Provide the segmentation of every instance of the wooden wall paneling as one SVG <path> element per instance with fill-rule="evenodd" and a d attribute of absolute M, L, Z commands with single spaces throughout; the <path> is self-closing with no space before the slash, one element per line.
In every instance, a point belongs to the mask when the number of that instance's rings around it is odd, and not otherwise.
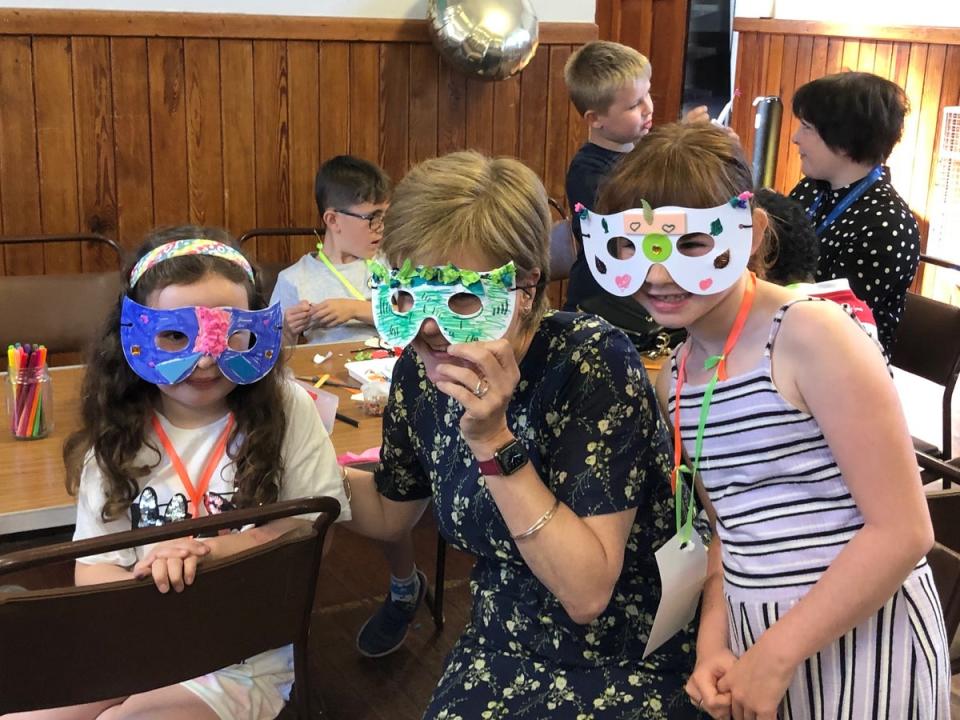
<path fill-rule="evenodd" d="M 598 28 L 598 38 L 605 40 L 614 39 L 619 36 L 619 27 L 616 16 L 619 12 L 620 4 L 617 0 L 597 0 L 595 8 L 595 22 Z"/>
<path fill-rule="evenodd" d="M 518 156 L 519 152 L 520 93 L 521 87 L 521 80 L 517 75 L 508 79 L 494 83 L 494 97 L 492 130 L 493 134 L 492 145 L 492 155 L 497 156 Z"/>
<path fill-rule="evenodd" d="M 657 0 L 653 4 L 653 36 L 649 57 L 655 74 L 652 86 L 652 93 L 655 103 L 655 122 L 672 122 L 680 118 L 683 86 L 685 52 L 687 41 L 687 27 L 689 4 L 688 0 Z"/>
<path fill-rule="evenodd" d="M 829 44 L 828 38 L 822 37 L 815 37 L 813 42 L 810 71 L 809 75 L 810 79 L 816 79 L 826 75 L 826 67 Z"/>
<path fill-rule="evenodd" d="M 929 45 L 924 74 L 923 87 L 918 104 L 913 105 L 913 113 L 917 120 L 917 130 L 914 148 L 929 148 L 929 152 L 917 152 L 913 153 L 910 193 L 910 204 L 917 214 L 925 249 L 929 223 L 927 212 L 929 191 L 931 187 L 931 171 L 937 144 L 936 130 L 940 113 L 940 103 L 944 66 L 946 58 L 946 48 L 943 44 Z"/>
<path fill-rule="evenodd" d="M 893 183 L 916 214 L 919 209 L 914 204 L 912 193 L 912 167 L 917 148 L 916 142 L 919 128 L 919 112 L 921 104 L 924 81 L 924 75 L 929 47 L 925 44 L 911 44 L 909 60 L 905 81 L 901 86 L 905 91 L 912 110 L 905 118 L 903 135 L 900 143 L 895 149 L 890 159 Z"/>
<path fill-rule="evenodd" d="M 494 108 L 494 83 L 474 77 L 468 77 L 466 87 L 466 147 L 488 155 L 492 154 L 493 140 Z"/>
<path fill-rule="evenodd" d="M 76 37 L 72 40 L 74 96 L 74 115 L 77 150 L 77 171 L 81 218 L 81 231 L 89 231 L 115 237 L 118 225 L 118 213 L 115 174 L 115 141 L 113 127 L 113 103 L 109 39 L 101 37 Z M 84 271 L 114 270 L 116 266 L 115 255 L 98 243 L 85 243 L 82 252 L 82 267 Z"/>
<path fill-rule="evenodd" d="M 891 61 L 893 54 L 893 43 L 888 41 L 877 41 L 874 59 L 873 72 L 883 77 L 889 77 Z"/>
<path fill-rule="evenodd" d="M 520 76 L 521 86 L 520 109 L 519 158 L 532 169 L 542 180 L 545 176 L 545 153 L 546 141 L 543 112 L 548 103 L 548 92 L 549 50 L 542 46 Z"/>
<path fill-rule="evenodd" d="M 765 70 L 766 73 L 763 94 L 768 95 L 779 96 L 780 89 L 782 78 L 782 62 L 785 37 L 781 34 L 774 34 L 770 36 L 769 53 L 769 60 L 768 65 Z"/>
<path fill-rule="evenodd" d="M 440 60 L 432 45 L 421 43 L 410 45 L 410 76 L 413 80 L 409 87 L 409 164 L 412 166 L 438 155 L 438 120 L 439 110 L 438 91 Z"/>
<path fill-rule="evenodd" d="M 110 42 L 111 72 L 114 103 L 112 120 L 113 124 L 118 214 L 117 238 L 123 247 L 132 250 L 139 246 L 147 233 L 154 227 L 153 165 L 152 154 L 148 149 L 151 145 L 151 108 L 147 46 L 144 38 L 112 38 Z"/>
<path fill-rule="evenodd" d="M 439 66 L 438 129 L 437 148 L 439 156 L 466 147 L 467 85 L 465 76 L 451 67 L 449 63 L 441 60 Z"/>
<path fill-rule="evenodd" d="M 407 170 L 409 162 L 408 148 L 410 129 L 411 86 L 417 83 L 416 77 L 411 83 L 410 56 L 409 45 L 403 44 L 387 43 L 380 46 L 379 90 L 379 163 L 392 178 L 400 179 Z"/>
<path fill-rule="evenodd" d="M 294 226 L 316 226 L 319 219 L 313 190 L 315 176 L 320 164 L 320 143 L 321 123 L 319 69 L 319 43 L 311 41 L 289 41 L 287 46 L 289 95 L 290 159 L 290 187 L 291 221 Z M 311 237 L 290 237 L 289 242 L 290 259 L 294 260 L 314 249 L 317 241 Z"/>
<path fill-rule="evenodd" d="M 740 137 L 747 159 L 751 158 L 754 136 L 752 102 L 757 93 L 754 83 L 756 78 L 755 71 L 756 59 L 759 53 L 759 39 L 757 33 L 741 33 L 739 40 L 737 64 L 738 69 L 736 86 L 740 91 L 740 96 L 735 100 L 732 118 L 732 125 Z"/>
<path fill-rule="evenodd" d="M 567 105 L 568 113 L 568 123 L 567 142 L 564 173 L 564 186 L 565 184 L 566 172 L 574 156 L 582 145 L 586 142 L 588 136 L 588 132 L 585 120 L 568 97 Z M 566 206 L 565 198 L 556 198 L 562 206 Z"/>
<path fill-rule="evenodd" d="M 153 38 L 147 40 L 149 75 L 152 165 L 154 195 L 155 223 L 160 226 L 185 224 L 189 217 L 189 173 L 187 155 L 187 129 L 183 51 L 183 41 L 179 39 Z"/>
<path fill-rule="evenodd" d="M 848 38 L 844 40 L 843 52 L 841 61 L 842 65 L 841 70 L 856 70 L 858 65 L 860 48 L 860 41 L 856 39 Z"/>
<path fill-rule="evenodd" d="M 785 37 L 783 49 L 783 56 L 779 94 L 784 105 L 781 125 L 780 144 L 778 150 L 778 160 L 776 188 L 782 192 L 787 192 L 795 185 L 796 178 L 790 175 L 790 158 L 797 153 L 791 139 L 799 126 L 799 121 L 792 111 L 792 100 L 797 80 L 796 74 L 798 39 L 795 35 Z"/>
<path fill-rule="evenodd" d="M 286 41 L 254 41 L 254 123 L 256 142 L 255 162 L 257 225 L 261 227 L 281 227 L 290 225 L 291 213 L 290 195 L 289 98 Z M 289 239 L 284 237 L 264 239 L 259 242 L 257 259 L 263 263 L 279 263 L 289 258 Z"/>
<path fill-rule="evenodd" d="M 621 0 L 619 16 L 619 32 L 618 41 L 635 48 L 649 59 L 652 54 L 654 31 L 654 0 Z M 654 66 L 654 74 L 659 70 Z"/>
<path fill-rule="evenodd" d="M 248 41 L 220 40 L 220 59 L 221 77 L 231 79 L 221 87 L 221 110 L 223 157 L 224 217 L 226 227 L 236 235 L 257 226 L 256 201 L 255 166 L 256 140 L 254 124 L 254 88 L 253 43 Z M 257 239 L 245 244 L 245 249 L 255 255 L 257 250 Z"/>
<path fill-rule="evenodd" d="M 544 183 L 548 195 L 565 203 L 565 177 L 569 160 L 567 156 L 567 135 L 569 119 L 569 101 L 563 77 L 562 69 L 570 54 L 569 46 L 551 46 L 549 56 L 549 86 L 546 110 L 546 125 L 544 134 L 546 138 Z"/>
<path fill-rule="evenodd" d="M 873 72 L 876 53 L 876 42 L 871 40 L 862 40 L 860 44 L 860 50 L 857 64 L 855 67 L 856 70 L 864 72 Z"/>
<path fill-rule="evenodd" d="M 187 145 L 189 222 L 205 226 L 223 226 L 224 222 L 222 165 L 221 112 L 219 54 L 219 40 L 185 39 L 184 44 L 184 69 L 186 88 L 186 133 Z"/>
<path fill-rule="evenodd" d="M 76 143 L 73 119 L 73 87 L 70 40 L 64 37 L 38 37 L 33 40 L 33 52 L 40 204 L 42 232 L 49 234 L 73 232 L 79 225 L 79 207 L 76 170 Z M 45 273 L 63 273 L 76 272 L 81 269 L 81 253 L 77 242 L 44 246 L 42 255 Z"/>
<path fill-rule="evenodd" d="M 0 156 L 0 180 L 3 190 L 0 208 L 5 218 L 4 231 L 12 235 L 34 234 L 41 229 L 40 204 L 37 159 L 37 139 L 34 109 L 33 64 L 30 37 L 4 38 L 0 45 L 0 146 L 3 150 Z M 6 272 L 13 274 L 43 274 L 43 253 L 35 247 L 6 246 L 5 250 Z"/>
<path fill-rule="evenodd" d="M 800 37 L 797 46 L 797 56 L 794 87 L 791 93 L 791 102 L 793 93 L 796 89 L 811 79 L 811 67 L 812 37 Z M 792 142 L 788 142 L 787 165 L 787 177 L 792 179 L 793 183 L 802 176 L 800 156 Z M 799 119 L 792 117 L 791 126 L 791 139 L 799 126 Z"/>
<path fill-rule="evenodd" d="M 378 148 L 380 124 L 379 118 L 380 98 L 379 84 L 380 66 L 379 55 L 380 47 L 379 43 L 358 42 L 350 44 L 350 68 L 348 77 L 351 85 L 350 102 L 350 153 L 364 158 L 372 162 L 377 162 L 379 155 Z"/>
<path fill-rule="evenodd" d="M 350 46 L 348 42 L 320 42 L 320 63 L 319 68 L 320 90 L 320 164 L 332 157 L 350 152 L 350 111 L 351 97 Z"/>
<path fill-rule="evenodd" d="M 825 71 L 825 75 L 839 73 L 843 64 L 843 60 L 844 42 L 842 38 L 835 38 L 831 37 L 828 41 L 828 50 L 827 61 Z"/>

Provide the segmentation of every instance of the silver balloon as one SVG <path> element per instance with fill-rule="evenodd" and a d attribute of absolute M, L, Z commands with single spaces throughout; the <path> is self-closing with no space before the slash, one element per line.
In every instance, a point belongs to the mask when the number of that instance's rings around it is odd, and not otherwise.
<path fill-rule="evenodd" d="M 521 71 L 534 55 L 538 46 L 538 20 L 529 0 L 429 0 L 427 18 L 434 45 L 442 56 L 462 72 L 493 80 L 507 78 Z"/>

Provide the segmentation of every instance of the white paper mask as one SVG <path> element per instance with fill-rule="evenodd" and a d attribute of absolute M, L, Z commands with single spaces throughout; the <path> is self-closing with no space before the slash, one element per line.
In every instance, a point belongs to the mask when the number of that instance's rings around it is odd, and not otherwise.
<path fill-rule="evenodd" d="M 606 291 L 617 296 L 631 296 L 640 288 L 653 264 L 662 264 L 677 284 L 686 291 L 700 295 L 708 295 L 724 291 L 733 285 L 747 266 L 751 251 L 752 233 L 752 215 L 748 201 L 750 194 L 746 193 L 721 206 L 705 209 L 697 209 L 669 206 L 653 209 L 649 207 L 624 211 L 613 215 L 599 215 L 584 209 L 580 211 L 581 225 L 585 256 L 593 276 Z M 678 250 L 678 241 L 693 235 L 709 236 L 699 246 L 700 255 L 694 256 L 687 250 Z M 632 244 L 634 251 L 632 256 L 621 258 L 616 255 L 618 246 Z"/>

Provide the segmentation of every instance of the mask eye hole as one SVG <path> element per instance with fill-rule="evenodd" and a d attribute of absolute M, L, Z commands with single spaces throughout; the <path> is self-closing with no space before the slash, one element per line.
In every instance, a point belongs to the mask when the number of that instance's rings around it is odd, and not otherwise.
<path fill-rule="evenodd" d="M 391 298 L 391 306 L 394 313 L 398 315 L 405 315 L 411 311 L 414 305 L 414 298 L 411 293 L 401 290 L 397 290 L 392 293 Z"/>
<path fill-rule="evenodd" d="M 155 337 L 155 345 L 159 350 L 167 352 L 180 352 L 187 348 L 189 341 L 187 335 L 182 332 L 175 330 L 159 331 Z"/>
<path fill-rule="evenodd" d="M 231 350 L 238 351 L 245 351 L 251 349 L 256 345 L 257 337 L 254 333 L 246 330 L 240 330 L 230 335 L 228 339 L 228 346 Z"/>
<path fill-rule="evenodd" d="M 482 304 L 479 297 L 471 293 L 459 292 L 450 297 L 447 304 L 450 311 L 456 315 L 463 317 L 472 317 L 479 313 L 482 308 Z"/>
<path fill-rule="evenodd" d="M 632 240 L 621 236 L 611 237 L 607 242 L 607 251 L 610 256 L 618 259 L 625 260 L 634 256 L 636 251 L 636 247 Z"/>
<path fill-rule="evenodd" d="M 682 255 L 688 257 L 700 257 L 706 255 L 714 249 L 715 242 L 712 236 L 704 233 L 692 233 L 681 236 L 676 243 L 676 249 Z"/>

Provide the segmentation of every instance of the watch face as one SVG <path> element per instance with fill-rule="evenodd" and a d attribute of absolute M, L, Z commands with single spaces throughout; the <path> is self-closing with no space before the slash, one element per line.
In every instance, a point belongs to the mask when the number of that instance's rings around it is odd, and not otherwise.
<path fill-rule="evenodd" d="M 495 456 L 503 472 L 503 475 L 510 475 L 514 473 L 524 466 L 528 460 L 528 456 L 520 441 L 515 440 L 498 450 Z"/>

